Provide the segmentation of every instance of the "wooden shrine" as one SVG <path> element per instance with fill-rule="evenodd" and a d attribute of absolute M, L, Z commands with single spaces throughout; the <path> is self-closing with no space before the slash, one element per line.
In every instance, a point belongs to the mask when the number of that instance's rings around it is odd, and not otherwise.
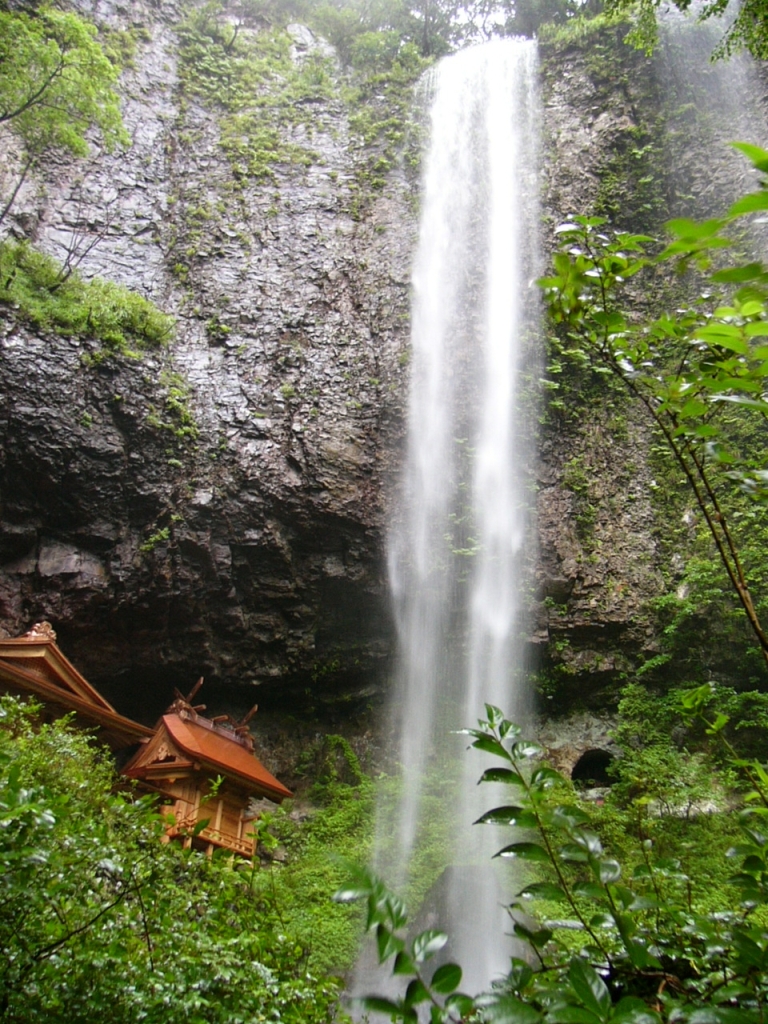
<path fill-rule="evenodd" d="M 202 678 L 186 698 L 177 690 L 175 700 L 153 729 L 120 715 L 76 669 L 57 646 L 55 632 L 49 623 L 41 622 L 20 637 L 0 640 L 0 692 L 32 698 L 42 704 L 42 717 L 51 720 L 73 712 L 76 724 L 90 730 L 114 751 L 139 746 L 121 772 L 144 789 L 160 794 L 169 818 L 165 839 L 176 839 L 211 853 L 216 846 L 250 858 L 255 850 L 250 824 L 258 815 L 248 809 L 254 799 L 266 798 L 278 804 L 292 795 L 256 758 L 248 724 L 257 707 L 238 722 L 225 715 L 212 719 L 202 716 L 205 706 L 191 704 L 203 682 Z"/>
<path fill-rule="evenodd" d="M 203 683 L 202 678 L 186 699 L 177 689 L 176 699 L 159 721 L 152 736 L 124 768 L 122 773 L 163 796 L 169 820 L 166 830 L 167 839 L 180 839 L 185 846 L 203 849 L 210 854 L 217 846 L 248 858 L 254 854 L 254 840 L 250 834 L 251 822 L 258 816 L 248 809 L 253 798 L 266 798 L 278 804 L 292 793 L 271 775 L 256 757 L 247 724 L 257 709 L 253 708 L 243 720 L 235 722 L 226 716 L 210 719 L 200 714 L 206 706 L 191 704 Z"/>
<path fill-rule="evenodd" d="M 0 640 L 0 692 L 36 699 L 43 707 L 44 717 L 55 718 L 74 711 L 76 723 L 82 727 L 92 729 L 99 739 L 115 751 L 136 745 L 152 736 L 153 730 L 119 714 L 77 670 L 58 647 L 56 633 L 47 621 L 35 625 L 21 637 Z"/>

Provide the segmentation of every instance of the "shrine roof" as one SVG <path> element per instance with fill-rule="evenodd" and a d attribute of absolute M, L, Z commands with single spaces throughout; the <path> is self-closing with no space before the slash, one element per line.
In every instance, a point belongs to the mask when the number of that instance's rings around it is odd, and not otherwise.
<path fill-rule="evenodd" d="M 0 660 L 5 664 L 10 664 L 36 677 L 42 682 L 58 688 L 83 700 L 97 708 L 116 714 L 115 709 L 81 674 L 57 646 L 55 633 L 48 623 L 39 623 L 23 636 L 15 638 L 0 639 Z"/>
<path fill-rule="evenodd" d="M 187 754 L 230 776 L 234 776 L 249 784 L 250 788 L 261 791 L 278 802 L 292 795 L 291 791 L 281 784 L 234 735 L 230 738 L 223 730 L 212 727 L 208 721 L 175 714 L 165 714 L 161 720 L 172 740 Z"/>
<path fill-rule="evenodd" d="M 119 714 L 78 671 L 57 646 L 55 633 L 48 623 L 39 623 L 22 637 L 0 640 L 0 691 L 34 697 L 51 709 L 60 709 L 60 713 L 75 712 L 80 723 L 99 728 L 101 737 L 114 749 L 133 745 L 152 736 L 152 730 Z"/>

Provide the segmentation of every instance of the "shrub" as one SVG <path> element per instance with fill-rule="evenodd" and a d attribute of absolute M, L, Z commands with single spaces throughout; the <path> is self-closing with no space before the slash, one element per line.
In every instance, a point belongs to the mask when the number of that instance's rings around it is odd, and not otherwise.
<path fill-rule="evenodd" d="M 171 338 L 175 322 L 171 316 L 162 313 L 153 303 L 123 286 L 96 278 L 86 283 L 76 271 L 66 276 L 61 266 L 52 258 L 32 248 L 28 242 L 0 241 L 0 303 L 10 307 L 18 317 L 39 329 L 51 330 L 58 334 L 92 339 L 99 342 L 110 352 L 135 356 L 137 350 L 163 346 Z"/>

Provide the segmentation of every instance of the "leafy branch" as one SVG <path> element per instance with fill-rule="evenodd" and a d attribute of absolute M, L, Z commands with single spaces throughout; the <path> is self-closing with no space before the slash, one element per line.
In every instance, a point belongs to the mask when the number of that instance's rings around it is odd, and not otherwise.
<path fill-rule="evenodd" d="M 536 833 L 502 847 L 496 856 L 519 858 L 557 879 L 536 881 L 524 887 L 509 906 L 514 919 L 523 899 L 542 899 L 567 905 L 575 915 L 574 924 L 587 939 L 574 956 L 573 944 L 559 940 L 555 932 L 564 922 L 534 928 L 515 922 L 515 932 L 536 954 L 538 970 L 521 958 L 512 958 L 508 975 L 485 993 L 471 997 L 456 991 L 461 980 L 460 966 L 446 963 L 428 978 L 423 964 L 447 942 L 444 933 L 427 931 L 406 942 L 407 914 L 402 902 L 369 872 L 352 868 L 350 882 L 335 898 L 367 901 L 366 928 L 375 934 L 380 963 L 393 958 L 393 974 L 408 979 L 404 997 L 393 999 L 371 996 L 362 1000 L 363 1008 L 409 1024 L 418 1020 L 417 1005 L 427 1004 L 432 1024 L 469 1020 L 488 1024 L 763 1024 L 768 996 L 768 932 L 762 922 L 768 899 L 768 839 L 756 825 L 768 816 L 768 774 L 759 763 L 738 761 L 752 785 L 738 818 L 744 840 L 727 852 L 739 867 L 730 881 L 739 897 L 738 905 L 700 913 L 700 895 L 676 859 L 656 856 L 651 839 L 642 837 L 631 871 L 605 852 L 587 810 L 562 797 L 569 792 L 566 780 L 542 760 L 541 747 L 520 738 L 520 730 L 495 707 L 486 705 L 486 718 L 467 731 L 473 747 L 494 756 L 504 765 L 486 770 L 480 780 L 510 787 L 516 803 L 493 808 L 477 822 Z M 708 703 L 703 692 L 693 690 L 680 698 L 689 718 L 703 716 Z M 720 734 L 727 719 L 720 713 L 708 726 Z"/>
<path fill-rule="evenodd" d="M 768 635 L 759 617 L 721 493 L 735 485 L 757 502 L 768 504 L 768 469 L 753 457 L 740 454 L 730 438 L 724 410 L 735 409 L 764 421 L 768 412 L 768 271 L 759 261 L 712 271 L 712 253 L 732 244 L 722 232 L 740 219 L 768 209 L 768 187 L 763 183 L 760 190 L 740 198 L 723 218 L 706 221 L 672 220 L 667 226 L 674 239 L 657 255 L 650 255 L 651 237 L 608 230 L 604 218 L 577 217 L 558 228 L 559 248 L 553 259 L 554 273 L 540 280 L 552 319 L 564 331 L 568 342 L 596 369 L 612 374 L 645 409 L 682 471 L 705 522 L 730 581 L 768 666 Z M 707 289 L 690 308 L 638 323 L 621 306 L 618 295 L 622 287 L 643 271 L 674 259 L 682 270 L 694 263 L 706 275 Z M 759 171 L 768 174 L 768 152 L 742 142 L 736 145 Z M 733 295 L 724 297 L 722 289 L 735 288 Z"/>
<path fill-rule="evenodd" d="M 343 904 L 365 899 L 367 911 L 365 929 L 375 933 L 379 962 L 384 963 L 394 955 L 393 974 L 410 978 L 404 996 L 395 1001 L 379 996 L 367 996 L 360 1001 L 364 1009 L 389 1015 L 391 1019 L 416 1024 L 419 1019 L 416 1007 L 425 1003 L 429 1005 L 431 1024 L 457 1024 L 474 1008 L 470 997 L 457 991 L 463 972 L 457 964 L 447 963 L 437 968 L 428 980 L 425 964 L 446 945 L 447 934 L 434 930 L 427 930 L 417 934 L 409 944 L 402 933 L 407 923 L 407 913 L 404 903 L 371 872 L 349 863 L 349 883 L 335 894 L 334 900 Z"/>

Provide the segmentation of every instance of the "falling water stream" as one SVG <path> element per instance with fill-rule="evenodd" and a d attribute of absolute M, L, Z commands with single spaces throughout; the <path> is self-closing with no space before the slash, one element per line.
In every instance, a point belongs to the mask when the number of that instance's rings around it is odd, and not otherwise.
<path fill-rule="evenodd" d="M 395 861 L 403 884 L 418 835 L 425 771 L 446 753 L 451 729 L 474 724 L 487 701 L 520 718 L 527 706 L 520 686 L 522 610 L 521 583 L 531 553 L 528 532 L 529 469 L 528 424 L 533 415 L 532 397 L 526 383 L 538 310 L 535 284 L 538 251 L 537 158 L 538 107 L 535 42 L 507 39 L 466 50 L 440 62 L 430 84 L 430 143 L 426 159 L 419 238 L 413 273 L 411 389 L 408 440 L 400 516 L 390 538 L 389 569 L 400 645 L 399 734 L 404 787 L 397 815 Z M 479 763 L 468 759 L 458 795 L 452 797 L 457 862 L 446 881 L 442 927 L 454 936 L 451 954 L 464 966 L 466 987 L 480 989 L 508 967 L 509 951 L 499 939 L 506 928 L 501 894 L 480 829 L 470 829 L 479 812 L 476 785 Z"/>
<path fill-rule="evenodd" d="M 399 685 L 393 714 L 404 784 L 395 813 L 380 830 L 378 868 L 401 890 L 409 885 L 410 867 L 418 856 L 429 786 L 445 775 L 442 805 L 450 805 L 453 864 L 438 883 L 427 922 L 451 934 L 450 956 L 464 967 L 464 991 L 479 991 L 508 969 L 511 946 L 502 939 L 509 926 L 503 907 L 505 889 L 490 864 L 496 838 L 489 829 L 470 827 L 497 795 L 476 789 L 483 764 L 465 754 L 452 730 L 474 724 L 486 702 L 501 706 L 511 717 L 524 721 L 529 712 L 523 680 L 524 593 L 534 557 L 531 515 L 532 424 L 536 422 L 535 394 L 538 306 L 534 280 L 539 269 L 538 130 L 541 119 L 536 81 L 536 46 L 531 40 L 504 40 L 463 51 L 439 62 L 428 83 L 430 140 L 425 162 L 419 237 L 412 279 L 412 372 L 407 451 L 396 518 L 389 541 L 389 574 L 399 640 Z M 691 69 L 676 55 L 677 29 L 673 24 L 663 32 L 661 75 L 674 96 L 701 87 L 711 45 Z M 706 86 L 726 113 L 733 87 L 723 74 L 707 72 Z M 453 765 L 463 764 L 458 784 Z"/>

